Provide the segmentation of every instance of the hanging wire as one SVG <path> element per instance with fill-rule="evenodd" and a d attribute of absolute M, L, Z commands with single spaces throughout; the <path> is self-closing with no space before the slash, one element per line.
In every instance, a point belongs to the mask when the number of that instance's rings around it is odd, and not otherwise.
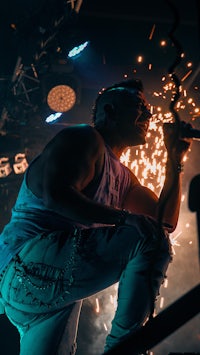
<path fill-rule="evenodd" d="M 180 82 L 179 78 L 175 72 L 176 67 L 180 64 L 183 57 L 183 51 L 182 47 L 180 43 L 177 39 L 174 34 L 180 24 L 180 17 L 177 9 L 172 1 L 168 0 L 166 0 L 167 4 L 168 4 L 173 15 L 174 21 L 172 25 L 172 27 L 168 34 L 169 37 L 172 43 L 176 49 L 176 56 L 174 62 L 170 65 L 168 69 L 168 73 L 175 85 L 173 96 L 170 103 L 169 108 L 172 114 L 174 121 L 174 130 L 178 133 L 174 135 L 174 142 L 176 141 L 178 134 L 181 121 L 177 111 L 176 111 L 175 107 L 177 102 L 180 97 Z M 174 188 L 174 186 L 173 185 L 165 198 L 159 208 L 158 219 L 158 223 L 161 228 L 162 228 L 163 223 L 162 223 L 165 210 L 166 204 L 170 196 L 170 195 Z"/>
<path fill-rule="evenodd" d="M 180 97 L 180 82 L 179 78 L 176 74 L 175 72 L 175 68 L 180 64 L 183 57 L 183 51 L 182 47 L 180 43 L 174 35 L 174 34 L 176 30 L 180 24 L 180 19 L 179 14 L 177 9 L 174 5 L 172 1 L 168 0 L 166 0 L 173 14 L 174 18 L 174 22 L 172 26 L 172 28 L 168 35 L 171 40 L 172 44 L 175 46 L 177 54 L 175 59 L 173 63 L 171 65 L 168 70 L 168 73 L 174 82 L 175 84 L 175 93 L 171 101 L 170 107 L 170 111 L 171 111 L 174 118 L 174 123 L 178 125 L 180 124 L 180 119 L 178 114 L 175 108 L 176 103 Z"/>

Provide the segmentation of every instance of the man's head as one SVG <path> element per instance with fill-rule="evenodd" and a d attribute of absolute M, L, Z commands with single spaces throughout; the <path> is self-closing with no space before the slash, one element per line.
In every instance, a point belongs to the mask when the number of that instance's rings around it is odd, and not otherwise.
<path fill-rule="evenodd" d="M 143 86 L 141 80 L 125 80 L 127 81 L 122 81 L 107 88 L 100 93 L 97 98 L 93 110 L 93 121 L 95 128 L 101 132 L 111 132 L 114 134 L 118 133 L 127 145 L 145 144 L 145 137 L 147 132 L 149 120 L 151 114 L 143 93 Z"/>

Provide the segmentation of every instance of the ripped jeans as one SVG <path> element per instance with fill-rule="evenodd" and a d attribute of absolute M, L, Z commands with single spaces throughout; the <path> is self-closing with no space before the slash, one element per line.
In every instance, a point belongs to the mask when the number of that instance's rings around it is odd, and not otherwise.
<path fill-rule="evenodd" d="M 155 301 L 165 277 L 167 268 L 172 258 L 170 243 L 168 236 L 162 232 L 147 218 L 140 216 L 136 216 L 135 226 L 105 227 L 82 230 L 75 229 L 68 236 L 61 232 L 56 232 L 40 235 L 27 242 L 19 254 L 11 261 L 3 275 L 0 286 L 0 300 L 10 321 L 16 326 L 20 334 L 20 355 L 65 355 L 76 354 L 76 337 L 82 300 L 118 282 L 118 303 L 110 333 L 106 339 L 105 352 L 114 346 L 128 334 L 141 327 L 153 311 Z"/>

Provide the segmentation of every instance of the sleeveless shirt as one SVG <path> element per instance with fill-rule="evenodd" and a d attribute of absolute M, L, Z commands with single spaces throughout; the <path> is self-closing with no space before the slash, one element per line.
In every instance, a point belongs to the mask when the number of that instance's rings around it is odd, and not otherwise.
<path fill-rule="evenodd" d="M 83 229 L 88 227 L 80 224 L 63 217 L 45 206 L 43 200 L 34 195 L 27 185 L 27 174 L 32 162 L 26 171 L 14 206 L 12 210 L 11 218 L 9 222 L 4 228 L 0 236 L 0 274 L 10 261 L 23 247 L 26 242 L 39 234 L 46 233 L 51 233 L 54 231 L 65 231 L 69 230 L 66 226 L 70 224 Z M 122 204 L 131 184 L 130 172 L 128 168 L 123 165 L 120 161 L 113 153 L 109 147 L 105 145 L 105 154 L 104 165 L 102 175 L 95 192 L 92 197 L 93 200 L 99 203 L 117 208 L 122 208 Z M 95 223 L 89 226 L 89 228 L 93 228 L 104 225 Z"/>

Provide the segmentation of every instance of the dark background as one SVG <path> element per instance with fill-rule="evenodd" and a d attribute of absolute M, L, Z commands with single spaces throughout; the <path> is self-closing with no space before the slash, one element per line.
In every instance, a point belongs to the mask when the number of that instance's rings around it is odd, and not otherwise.
<path fill-rule="evenodd" d="M 18 1 L 8 0 L 0 4 L 0 42 L 1 46 L 0 63 L 0 157 L 7 156 L 12 161 L 15 155 L 21 151 L 25 152 L 29 162 L 53 135 L 68 124 L 90 122 L 93 102 L 100 89 L 126 77 L 137 77 L 143 80 L 146 96 L 152 105 L 163 105 L 168 110 L 169 101 L 164 101 L 153 93 L 162 91 L 162 77 L 167 75 L 173 65 L 180 80 L 188 73 L 187 63 L 192 61 L 192 71 L 182 83 L 188 97 L 195 97 L 196 107 L 200 106 L 199 80 L 200 76 L 200 2 L 196 0 L 184 2 L 180 0 L 168 1 L 161 0 L 143 1 L 100 1 L 84 0 L 77 15 L 72 10 L 72 2 L 51 0 Z M 188 208 L 188 190 L 191 179 L 200 172 L 199 161 L 199 141 L 194 141 L 186 167 L 183 180 L 183 193 L 185 198 L 182 204 L 179 224 L 173 238 L 179 245 L 175 245 L 174 263 L 169 267 L 169 287 L 163 288 L 161 296 L 165 298 L 164 307 L 173 302 L 199 282 L 198 248 L 196 222 L 196 216 Z M 110 301 L 110 294 L 116 297 L 116 289 L 113 287 L 84 301 L 79 329 L 77 355 L 93 355 L 101 353 L 107 332 L 103 323 L 109 326 L 115 309 Z M 52 62 L 59 66 L 58 71 L 60 75 L 73 74 L 79 84 L 78 102 L 71 110 L 63 114 L 61 120 L 49 126 L 44 122 L 45 114 L 44 108 L 46 84 L 45 78 Z M 154 355 L 166 355 L 170 352 L 200 352 L 200 320 L 198 315 L 152 350 Z M 0 179 L 0 228 L 2 229 L 9 219 L 12 206 L 16 197 L 22 176 L 11 173 L 8 177 Z M 19 351 L 18 344 L 18 336 L 14 328 L 5 317 L 0 317 L 0 354 L 5 355 L 17 355 Z M 80 57 L 70 62 L 66 57 L 67 49 L 88 39 L 90 44 Z M 195 115 L 187 106 L 181 113 L 181 119 L 191 121 L 196 128 L 200 128 L 199 114 Z M 97 296 L 100 303 L 100 313 L 95 312 Z M 176 66 L 181 49 L 185 54 Z M 140 55 L 144 56 L 143 62 L 139 64 L 136 58 Z M 164 48 L 160 46 L 160 40 L 166 40 L 167 44 Z M 155 27 L 152 39 L 148 39 L 154 25 Z M 171 32 L 175 37 L 175 42 L 170 36 Z M 161 310 L 158 305 L 157 313 Z M 152 69 L 148 70 L 151 63 Z"/>

